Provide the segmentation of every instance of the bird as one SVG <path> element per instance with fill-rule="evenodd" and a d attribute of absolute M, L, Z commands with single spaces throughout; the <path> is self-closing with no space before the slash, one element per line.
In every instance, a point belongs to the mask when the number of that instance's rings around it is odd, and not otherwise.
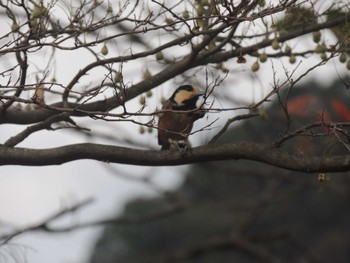
<path fill-rule="evenodd" d="M 205 101 L 203 95 L 199 90 L 199 89 L 190 85 L 183 85 L 178 87 L 169 99 L 165 101 L 162 108 L 162 112 L 159 116 L 158 127 L 158 144 L 161 145 L 161 150 L 168 150 L 174 148 L 174 146 L 181 151 L 185 151 L 188 143 L 188 137 L 193 127 L 194 122 L 199 119 L 204 117 L 205 113 L 202 109 Z"/>

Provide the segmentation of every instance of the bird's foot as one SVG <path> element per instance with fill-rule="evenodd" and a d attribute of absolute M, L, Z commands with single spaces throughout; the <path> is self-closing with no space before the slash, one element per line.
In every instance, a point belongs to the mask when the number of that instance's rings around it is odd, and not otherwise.
<path fill-rule="evenodd" d="M 187 142 L 184 140 L 180 140 L 178 141 L 177 142 L 177 149 L 181 152 L 183 153 L 186 152 L 187 148 Z"/>

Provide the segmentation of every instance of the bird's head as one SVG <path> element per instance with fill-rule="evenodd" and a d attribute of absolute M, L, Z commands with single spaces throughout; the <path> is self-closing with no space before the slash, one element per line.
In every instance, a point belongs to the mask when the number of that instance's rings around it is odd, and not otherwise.
<path fill-rule="evenodd" d="M 174 109 L 179 110 L 193 110 L 199 108 L 203 105 L 204 99 L 203 100 L 203 95 L 199 90 L 199 89 L 194 87 L 190 85 L 184 85 L 177 88 L 177 89 L 170 98 L 170 100 Z"/>

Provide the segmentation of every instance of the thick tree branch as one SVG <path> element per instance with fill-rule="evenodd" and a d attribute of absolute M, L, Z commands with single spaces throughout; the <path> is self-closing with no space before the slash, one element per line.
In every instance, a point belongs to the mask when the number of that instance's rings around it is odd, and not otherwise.
<path fill-rule="evenodd" d="M 350 155 L 324 156 L 308 156 L 292 154 L 265 144 L 244 142 L 233 144 L 209 145 L 193 148 L 184 153 L 176 151 L 165 151 L 143 150 L 116 146 L 86 143 L 70 145 L 49 149 L 36 149 L 0 147 L 0 165 L 25 165 L 32 166 L 55 165 L 61 164 L 72 161 L 84 159 L 90 159 L 112 163 L 126 164 L 148 166 L 173 166 L 194 163 L 207 162 L 223 160 L 237 160 L 241 159 L 255 161 L 271 165 L 290 170 L 310 173 L 313 172 L 333 172 L 350 171 Z"/>

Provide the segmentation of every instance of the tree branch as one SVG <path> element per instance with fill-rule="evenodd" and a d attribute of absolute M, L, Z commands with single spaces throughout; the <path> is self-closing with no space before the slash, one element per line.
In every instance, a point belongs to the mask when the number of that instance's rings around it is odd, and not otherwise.
<path fill-rule="evenodd" d="M 83 201 L 72 206 L 72 207 L 61 210 L 58 211 L 50 215 L 38 224 L 34 224 L 32 225 L 16 231 L 12 233 L 1 236 L 0 237 L 0 242 L 1 240 L 0 246 L 7 243 L 8 242 L 15 237 L 25 232 L 40 230 L 47 230 L 51 228 L 48 225 L 50 222 L 64 215 L 75 211 L 89 204 L 94 200 L 92 199 L 88 199 Z"/>
<path fill-rule="evenodd" d="M 120 106 L 120 101 L 126 102 L 134 98 L 143 93 L 156 87 L 174 77 L 185 72 L 190 69 L 210 63 L 219 63 L 238 56 L 248 54 L 260 49 L 271 45 L 273 39 L 267 39 L 256 44 L 238 49 L 234 49 L 227 51 L 218 52 L 214 55 L 208 56 L 210 51 L 203 52 L 194 58 L 190 54 L 177 62 L 172 64 L 153 76 L 134 85 L 127 89 L 127 95 L 120 100 L 114 96 L 107 99 L 84 104 L 73 103 L 69 102 L 60 102 L 50 105 L 51 108 L 55 107 L 59 108 L 63 108 L 65 103 L 67 108 L 73 109 L 77 108 L 86 111 L 108 111 Z M 0 123 L 30 124 L 42 121 L 60 112 L 58 110 L 52 110 L 43 108 L 32 111 L 19 111 L 13 108 L 8 108 L 5 114 L 0 115 Z M 347 21 L 350 17 L 350 15 L 343 15 L 333 20 L 315 25 L 307 26 L 303 28 L 284 35 L 278 38 L 279 42 L 283 42 L 321 29 L 333 27 L 341 24 Z M 84 70 L 76 75 L 76 81 L 88 71 L 93 68 L 102 63 L 113 63 L 120 62 L 120 58 L 112 58 L 100 62 L 96 62 L 84 68 Z M 203 35 L 214 34 L 226 27 L 222 26 L 217 29 L 202 32 Z M 159 49 L 143 53 L 145 55 L 154 54 Z M 174 42 L 169 42 L 168 44 L 164 44 L 163 48 L 172 46 Z M 75 82 L 72 81 L 67 92 L 73 87 Z M 257 19 L 258 15 L 252 18 Z M 190 35 L 191 38 L 196 35 Z M 3 106 L 0 106 L 1 111 Z M 77 115 L 83 115 L 77 113 Z"/>
<path fill-rule="evenodd" d="M 62 113 L 60 114 L 51 116 L 46 120 L 37 124 L 28 127 L 17 135 L 13 136 L 7 140 L 4 144 L 4 146 L 11 147 L 15 146 L 16 145 L 24 140 L 29 136 L 35 132 L 45 129 L 50 129 L 51 125 L 56 122 L 65 121 L 63 120 L 69 121 L 69 115 L 66 113 Z"/>
<path fill-rule="evenodd" d="M 113 163 L 147 166 L 172 166 L 196 163 L 224 160 L 236 160 L 241 159 L 255 161 L 271 165 L 290 170 L 309 173 L 318 172 L 333 172 L 350 171 L 350 155 L 322 156 L 309 156 L 292 154 L 269 145 L 249 142 L 242 142 L 234 144 L 210 145 L 193 148 L 184 153 L 179 152 L 175 150 L 169 151 L 142 150 L 116 146 L 86 143 L 69 145 L 50 149 L 37 149 L 0 147 L 0 165 L 25 165 L 32 166 L 55 165 L 61 164 L 72 161 L 84 159 L 89 159 Z"/>
<path fill-rule="evenodd" d="M 212 144 L 216 142 L 226 131 L 229 127 L 230 125 L 236 121 L 241 120 L 252 118 L 260 115 L 258 114 L 260 113 L 247 113 L 249 114 L 240 115 L 233 117 L 227 120 L 225 124 L 221 130 L 210 140 L 208 144 Z"/>

